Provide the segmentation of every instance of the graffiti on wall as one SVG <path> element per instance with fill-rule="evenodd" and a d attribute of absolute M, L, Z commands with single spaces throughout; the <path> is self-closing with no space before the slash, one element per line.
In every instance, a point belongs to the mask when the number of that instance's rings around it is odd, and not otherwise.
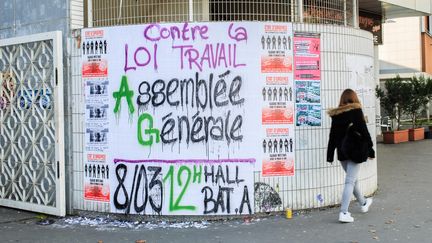
<path fill-rule="evenodd" d="M 129 82 L 127 76 L 123 76 L 119 89 L 112 93 L 115 101 L 114 113 L 118 113 L 121 107 L 122 99 L 126 101 L 129 113 L 133 114 L 138 106 L 139 113 L 137 126 L 137 140 L 143 146 L 151 146 L 159 142 L 165 145 L 174 144 L 207 143 L 211 141 L 223 141 L 228 145 L 232 142 L 240 142 L 243 137 L 241 130 L 243 122 L 243 115 L 230 112 L 237 107 L 241 107 L 246 100 L 239 95 L 242 87 L 242 77 L 238 75 L 227 82 L 226 77 L 232 72 L 228 70 L 222 74 L 216 75 L 210 73 L 208 80 L 200 78 L 198 71 L 193 78 L 180 79 L 173 78 L 169 82 L 159 79 L 152 82 L 144 81 L 139 84 L 137 92 L 139 95 L 135 98 L 134 91 L 129 88 Z M 155 115 L 147 112 L 151 109 L 157 109 L 164 106 L 169 108 L 162 115 L 161 127 L 154 127 Z M 189 109 L 193 110 L 190 115 L 177 115 L 173 112 L 180 106 L 180 110 Z M 204 113 L 222 108 L 228 112 L 218 115 L 211 113 L 207 115 Z M 217 79 L 213 87 L 213 78 Z"/>
<path fill-rule="evenodd" d="M 255 199 L 255 203 L 256 207 L 259 212 L 269 212 L 274 211 L 278 209 L 282 206 L 282 201 L 277 191 L 267 184 L 262 182 L 256 182 L 254 186 Z"/>
<path fill-rule="evenodd" d="M 202 214 L 206 215 L 221 214 L 251 214 L 253 210 L 253 189 L 249 184 L 250 178 L 244 177 L 245 172 L 252 172 L 254 160 L 224 160 L 206 161 L 206 165 L 198 161 L 190 160 L 186 161 L 172 160 L 127 160 L 115 159 L 115 179 L 118 185 L 114 188 L 113 199 L 113 207 L 115 212 L 152 215 L 171 214 Z"/>
<path fill-rule="evenodd" d="M 85 90 L 86 142 L 85 162 L 88 169 L 105 168 L 105 177 L 86 176 L 86 183 L 94 194 L 88 193 L 85 200 L 96 200 L 110 203 L 111 212 L 130 214 L 175 215 L 238 215 L 253 214 L 256 196 L 253 177 L 254 170 L 261 169 L 264 160 L 293 165 L 292 156 L 283 158 L 283 153 L 293 153 L 293 138 L 287 136 L 294 132 L 286 129 L 287 124 L 293 125 L 294 105 L 292 71 L 292 24 L 268 24 L 248 22 L 225 23 L 169 23 L 89 29 L 82 30 L 82 73 Z M 266 131 L 278 125 L 285 129 L 275 134 L 267 132 L 264 139 L 272 142 L 272 147 L 263 152 L 261 136 L 263 121 L 266 125 Z M 256 53 L 255 48 L 261 48 L 263 36 L 274 39 L 272 48 Z M 270 66 L 263 69 L 268 58 L 282 61 L 281 66 Z M 265 110 L 280 112 L 281 116 L 273 115 L 268 119 L 263 119 Z M 293 175 L 292 166 L 277 175 Z M 104 157 L 102 161 L 89 160 L 91 156 Z M 267 176 L 276 175 L 272 166 Z M 273 200 L 271 205 L 278 204 Z"/>
<path fill-rule="evenodd" d="M 11 72 L 0 72 L 0 109 L 4 110 L 8 108 L 13 100 L 16 93 L 15 94 L 16 83 L 15 85 L 15 80 L 13 77 L 13 73 Z"/>

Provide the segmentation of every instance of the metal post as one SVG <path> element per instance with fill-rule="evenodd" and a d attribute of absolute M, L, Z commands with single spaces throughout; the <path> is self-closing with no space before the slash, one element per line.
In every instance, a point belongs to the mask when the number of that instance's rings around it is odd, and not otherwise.
<path fill-rule="evenodd" d="M 189 0 L 189 22 L 193 22 L 193 18 L 194 20 L 193 16 L 194 12 L 193 9 L 194 11 L 193 6 L 193 0 Z"/>
<path fill-rule="evenodd" d="M 359 15 L 358 0 L 352 0 L 353 2 L 353 26 L 354 28 L 358 28 L 359 27 L 359 23 L 358 21 Z"/>
<path fill-rule="evenodd" d="M 290 17 L 289 22 L 295 22 L 295 7 L 294 0 L 290 0 Z"/>
<path fill-rule="evenodd" d="M 303 0 L 297 0 L 298 12 L 298 19 L 299 17 L 298 21 L 299 23 L 303 23 L 304 16 L 303 15 Z"/>
<path fill-rule="evenodd" d="M 201 12 L 202 10 L 201 16 L 202 16 L 200 21 L 209 21 L 210 19 L 209 1 L 210 0 L 202 0 L 202 8 Z"/>
<path fill-rule="evenodd" d="M 343 9 L 344 13 L 344 26 L 347 26 L 347 0 L 344 0 L 343 5 L 344 11 Z"/>
<path fill-rule="evenodd" d="M 14 0 L 13 5 L 13 33 L 15 37 L 16 35 L 16 10 L 17 12 L 16 4 L 16 0 Z"/>
<path fill-rule="evenodd" d="M 429 101 L 426 106 L 427 108 L 426 110 L 427 118 L 428 123 L 430 120 L 430 106 L 431 102 Z"/>
<path fill-rule="evenodd" d="M 88 0 L 87 3 L 87 18 L 88 26 L 86 27 L 93 27 L 93 20 L 92 11 L 93 13 L 92 4 L 93 0 Z"/>

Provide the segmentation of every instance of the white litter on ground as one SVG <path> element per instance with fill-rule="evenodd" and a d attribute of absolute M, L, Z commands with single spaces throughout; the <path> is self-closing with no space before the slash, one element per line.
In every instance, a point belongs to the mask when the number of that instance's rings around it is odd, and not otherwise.
<path fill-rule="evenodd" d="M 208 228 L 210 224 L 208 221 L 198 221 L 176 222 L 172 222 L 172 223 L 164 221 L 158 222 L 150 222 L 130 221 L 114 220 L 107 217 L 90 218 L 86 217 L 70 217 L 63 219 L 59 220 L 51 226 L 58 228 L 70 228 L 78 226 L 94 227 L 98 230 L 104 230 L 127 229 L 135 230 L 142 229 L 146 229 L 150 230 L 155 229 L 166 228 L 185 229 L 189 228 L 202 229 Z"/>

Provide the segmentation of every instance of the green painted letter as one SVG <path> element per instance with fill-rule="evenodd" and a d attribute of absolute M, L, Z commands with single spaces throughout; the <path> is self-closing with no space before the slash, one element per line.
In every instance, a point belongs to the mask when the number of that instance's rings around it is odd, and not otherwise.
<path fill-rule="evenodd" d="M 130 114 L 134 113 L 134 109 L 135 110 L 132 102 L 132 98 L 134 93 L 133 91 L 129 89 L 128 84 L 128 80 L 126 75 L 122 76 L 120 87 L 118 91 L 114 92 L 113 91 L 113 96 L 116 100 L 115 108 L 114 109 L 114 113 L 117 113 L 119 110 L 121 102 L 121 98 L 126 96 L 126 100 L 128 104 L 129 112 Z"/>

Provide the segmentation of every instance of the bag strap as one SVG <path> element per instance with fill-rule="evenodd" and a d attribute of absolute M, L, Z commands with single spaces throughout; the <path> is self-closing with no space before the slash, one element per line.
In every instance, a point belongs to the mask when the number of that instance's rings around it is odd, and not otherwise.
<path fill-rule="evenodd" d="M 355 126 L 354 125 L 352 121 L 351 124 L 350 122 L 346 130 L 346 134 L 349 134 L 350 130 L 351 129 Z M 353 130 L 353 132 L 362 138 L 363 138 L 362 134 L 358 131 L 357 130 Z"/>
<path fill-rule="evenodd" d="M 351 121 L 351 123 L 349 123 L 347 129 L 346 127 L 346 132 L 350 131 L 348 130 L 354 125 Z"/>

